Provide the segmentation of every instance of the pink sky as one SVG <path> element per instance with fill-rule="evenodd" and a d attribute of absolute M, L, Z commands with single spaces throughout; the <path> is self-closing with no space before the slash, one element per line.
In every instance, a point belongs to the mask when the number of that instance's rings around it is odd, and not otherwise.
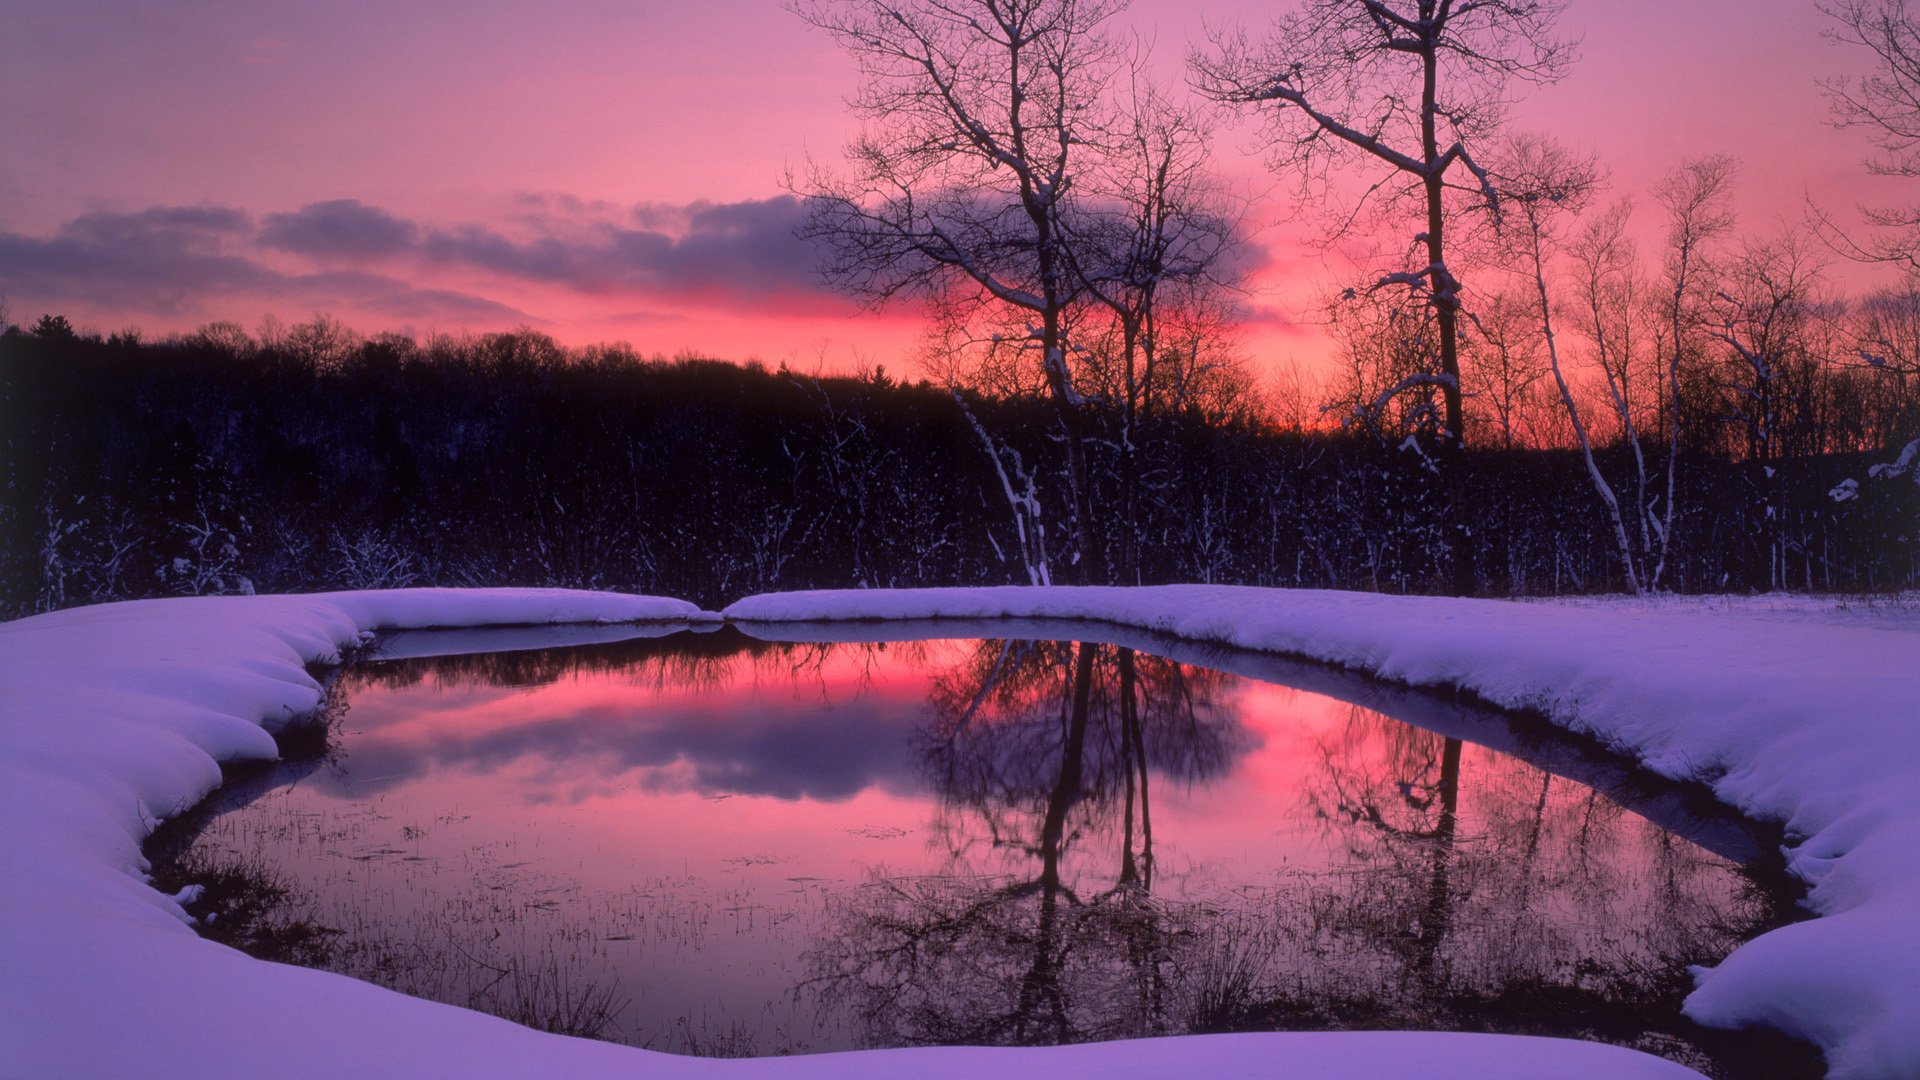
<path fill-rule="evenodd" d="M 782 198 L 781 176 L 811 157 L 832 161 L 853 128 L 840 102 L 856 85 L 853 63 L 773 0 L 719 0 L 704 4 L 570 0 L 553 3 L 137 3 L 130 0 L 11 0 L 0 58 L 0 283 L 15 322 L 59 310 L 85 326 L 173 331 L 221 317 L 251 325 L 269 310 L 290 323 L 325 310 L 364 330 L 483 330 L 528 324 L 571 344 L 625 338 L 645 353 L 687 351 L 841 370 L 875 362 L 906 371 L 920 321 L 908 307 L 872 313 L 815 285 L 809 252 L 788 233 L 795 207 Z M 1583 44 L 1565 82 L 1529 93 L 1515 119 L 1601 157 L 1619 194 L 1638 195 L 1642 230 L 1656 228 L 1648 186 L 1685 156 L 1720 151 L 1743 159 L 1738 205 L 1745 228 L 1764 233 L 1800 219 L 1806 196 L 1838 211 L 1900 195 L 1862 169 L 1863 137 L 1830 129 L 1817 78 L 1858 72 L 1863 58 L 1822 39 L 1823 19 L 1808 0 L 1575 0 L 1561 24 Z M 1319 358 L 1327 344 L 1311 322 L 1317 295 L 1354 272 L 1296 243 L 1312 227 L 1295 222 L 1254 234 L 1266 256 L 1249 303 L 1263 314 L 1246 343 L 1260 365 Z M 1171 75 L 1206 23 L 1260 25 L 1283 5 L 1246 0 L 1138 0 L 1121 21 L 1156 39 L 1156 55 Z M 1230 182 L 1260 197 L 1251 219 L 1274 223 L 1289 210 L 1244 128 L 1223 125 L 1215 153 Z M 1836 268 L 1833 278 L 1852 287 L 1872 281 L 1864 270 Z"/>

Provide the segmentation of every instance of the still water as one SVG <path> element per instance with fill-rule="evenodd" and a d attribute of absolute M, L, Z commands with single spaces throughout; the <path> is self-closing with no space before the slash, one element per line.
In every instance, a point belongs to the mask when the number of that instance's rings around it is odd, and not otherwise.
<path fill-rule="evenodd" d="M 1726 1074 L 1725 1051 L 1677 1015 L 1686 964 L 1713 961 L 1779 917 L 1751 869 L 1766 847 L 1738 821 L 1581 746 L 1470 707 L 1284 661 L 1089 631 L 985 624 L 960 637 L 830 643 L 761 641 L 735 629 L 537 649 L 548 635 L 401 635 L 383 644 L 386 656 L 508 647 L 516 650 L 368 661 L 346 671 L 333 691 L 335 738 L 328 754 L 229 785 L 169 867 L 182 879 L 209 882 L 210 932 L 244 947 L 547 1028 L 688 1054 L 765 1054 L 934 1043 L 1029 1044 L 1207 1031 L 1313 1028 L 1441 1028 L 1562 1034 L 1619 1041 Z"/>

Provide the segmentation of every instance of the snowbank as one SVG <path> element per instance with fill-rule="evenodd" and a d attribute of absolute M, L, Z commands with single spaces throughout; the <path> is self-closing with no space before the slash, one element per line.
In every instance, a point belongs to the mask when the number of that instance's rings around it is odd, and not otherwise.
<path fill-rule="evenodd" d="M 218 762 L 273 756 L 271 730 L 317 705 L 321 691 L 307 671 L 376 628 L 712 619 L 679 600 L 552 591 L 400 590 L 396 592 L 152 601 L 77 609 L 0 625 L 0 866 L 0 1062 L 18 1076 L 328 1076 L 971 1077 L 979 1075 L 1393 1077 L 1690 1076 L 1685 1068 L 1618 1048 L 1570 1041 L 1427 1033 L 1219 1036 L 1033 1050 L 936 1049 L 741 1062 L 682 1058 L 552 1036 L 325 973 L 259 962 L 195 936 L 177 904 L 144 885 L 139 844 L 157 820 L 190 807 L 219 781 Z M 1920 723 L 1916 723 L 1915 625 L 1837 625 L 1674 610 L 1570 610 L 1545 606 L 1195 587 L 1140 590 L 1004 589 L 778 595 L 742 601 L 728 615 L 763 620 L 999 616 L 1096 619 L 1196 639 L 1316 657 L 1413 684 L 1462 686 L 1503 705 L 1531 708 L 1632 749 L 1665 773 L 1714 777 L 1717 791 L 1749 812 L 1782 817 L 1806 840 L 1793 853 L 1825 918 L 1766 935 L 1705 976 L 1689 1007 L 1713 1023 L 1773 1022 L 1821 1042 L 1843 1076 L 1920 1074 L 1920 1036 L 1903 1023 L 1920 1013 Z"/>
<path fill-rule="evenodd" d="M 1579 604 L 1523 603 L 1202 586 L 1141 589 L 1000 589 L 776 594 L 745 599 L 723 612 L 735 621 L 1015 617 L 1094 619 L 1192 639 L 1311 657 L 1414 686 L 1461 688 L 1502 707 L 1535 711 L 1632 755 L 1663 776 L 1707 781 L 1719 797 L 1753 817 L 1784 822 L 1792 838 L 1788 865 L 1810 884 L 1809 906 L 1823 917 L 1764 934 L 1700 976 L 1686 1012 L 1703 1023 L 1727 1027 L 1769 1024 L 1821 1045 L 1835 1077 L 1920 1077 L 1920 611 L 1910 602 L 1888 604 L 1663 599 Z"/>

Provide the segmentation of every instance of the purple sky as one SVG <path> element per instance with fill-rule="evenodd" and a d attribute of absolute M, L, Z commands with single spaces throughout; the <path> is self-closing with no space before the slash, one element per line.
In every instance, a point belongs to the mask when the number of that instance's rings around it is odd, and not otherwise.
<path fill-rule="evenodd" d="M 856 86 L 853 64 L 773 0 L 718 0 L 703 4 L 564 0 L 536 5 L 467 2 L 7 0 L 0 73 L 0 283 L 16 322 L 55 310 L 101 329 L 181 330 L 218 317 L 252 324 L 268 311 L 291 323 L 325 310 L 362 329 L 451 330 L 531 325 L 570 343 L 625 338 L 645 352 L 692 351 L 841 368 L 875 361 L 903 369 L 920 324 L 911 309 L 869 313 L 815 285 L 811 253 L 789 233 L 797 208 L 779 181 L 811 157 L 833 161 L 853 128 L 840 103 Z M 1807 196 L 1838 211 L 1900 195 L 1862 169 L 1863 137 L 1830 129 L 1817 78 L 1858 72 L 1864 59 L 1822 39 L 1823 19 L 1808 0 L 1574 0 L 1561 25 L 1583 45 L 1566 81 L 1528 94 L 1515 120 L 1601 157 L 1618 193 L 1638 196 L 1642 230 L 1655 229 L 1649 185 L 1687 155 L 1723 151 L 1743 160 L 1738 203 L 1744 227 L 1763 234 L 1800 219 Z M 1255 232 L 1264 259 L 1249 303 L 1262 315 L 1246 342 L 1259 362 L 1319 358 L 1327 345 L 1309 322 L 1317 294 L 1353 271 L 1297 244 L 1313 227 L 1294 221 Z M 1284 5 L 1240 0 L 1138 0 L 1121 21 L 1156 39 L 1156 57 L 1172 76 L 1205 24 L 1262 23 Z M 1243 127 L 1222 126 L 1216 157 L 1232 184 L 1255 197 L 1254 224 L 1279 222 L 1290 210 Z M 1837 283 L 1868 284 L 1864 271 L 1835 268 Z"/>

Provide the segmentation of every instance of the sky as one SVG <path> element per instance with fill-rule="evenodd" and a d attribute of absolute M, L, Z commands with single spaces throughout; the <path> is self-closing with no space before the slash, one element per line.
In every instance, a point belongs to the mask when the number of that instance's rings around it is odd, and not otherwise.
<path fill-rule="evenodd" d="M 82 326 L 167 333 L 221 318 L 252 326 L 268 312 L 291 324 L 325 311 L 364 331 L 457 332 L 529 326 L 571 344 L 625 339 L 645 354 L 695 353 L 823 370 L 911 370 L 923 320 L 909 305 L 873 310 L 820 285 L 813 251 L 791 234 L 801 209 L 782 179 L 813 161 L 834 162 L 857 126 L 843 105 L 859 81 L 853 62 L 774 0 L 554 0 L 544 3 L 334 0 L 0 0 L 0 293 L 14 322 L 60 311 Z M 1817 80 L 1861 72 L 1866 58 L 1822 38 L 1825 21 L 1810 0 L 1571 0 L 1559 27 L 1580 40 L 1579 57 L 1562 83 L 1529 91 L 1514 111 L 1514 126 L 1549 133 L 1607 166 L 1614 195 L 1635 196 L 1645 244 L 1658 243 L 1652 183 L 1686 157 L 1725 152 L 1742 160 L 1737 205 L 1745 229 L 1764 234 L 1802 220 L 1808 198 L 1835 211 L 1901 200 L 1894 182 L 1867 177 L 1862 134 L 1832 130 Z M 1330 347 L 1317 321 L 1318 298 L 1356 270 L 1310 242 L 1320 223 L 1266 167 L 1252 125 L 1221 122 L 1214 153 L 1224 181 L 1252 201 L 1247 218 L 1256 261 L 1243 306 L 1251 316 L 1243 345 L 1258 368 L 1322 363 Z M 1151 39 L 1157 64 L 1173 79 L 1208 26 L 1263 26 L 1290 3 L 1255 0 L 1135 0 L 1119 23 Z M 1838 266 L 1835 281 L 1859 287 L 1866 271 Z"/>

